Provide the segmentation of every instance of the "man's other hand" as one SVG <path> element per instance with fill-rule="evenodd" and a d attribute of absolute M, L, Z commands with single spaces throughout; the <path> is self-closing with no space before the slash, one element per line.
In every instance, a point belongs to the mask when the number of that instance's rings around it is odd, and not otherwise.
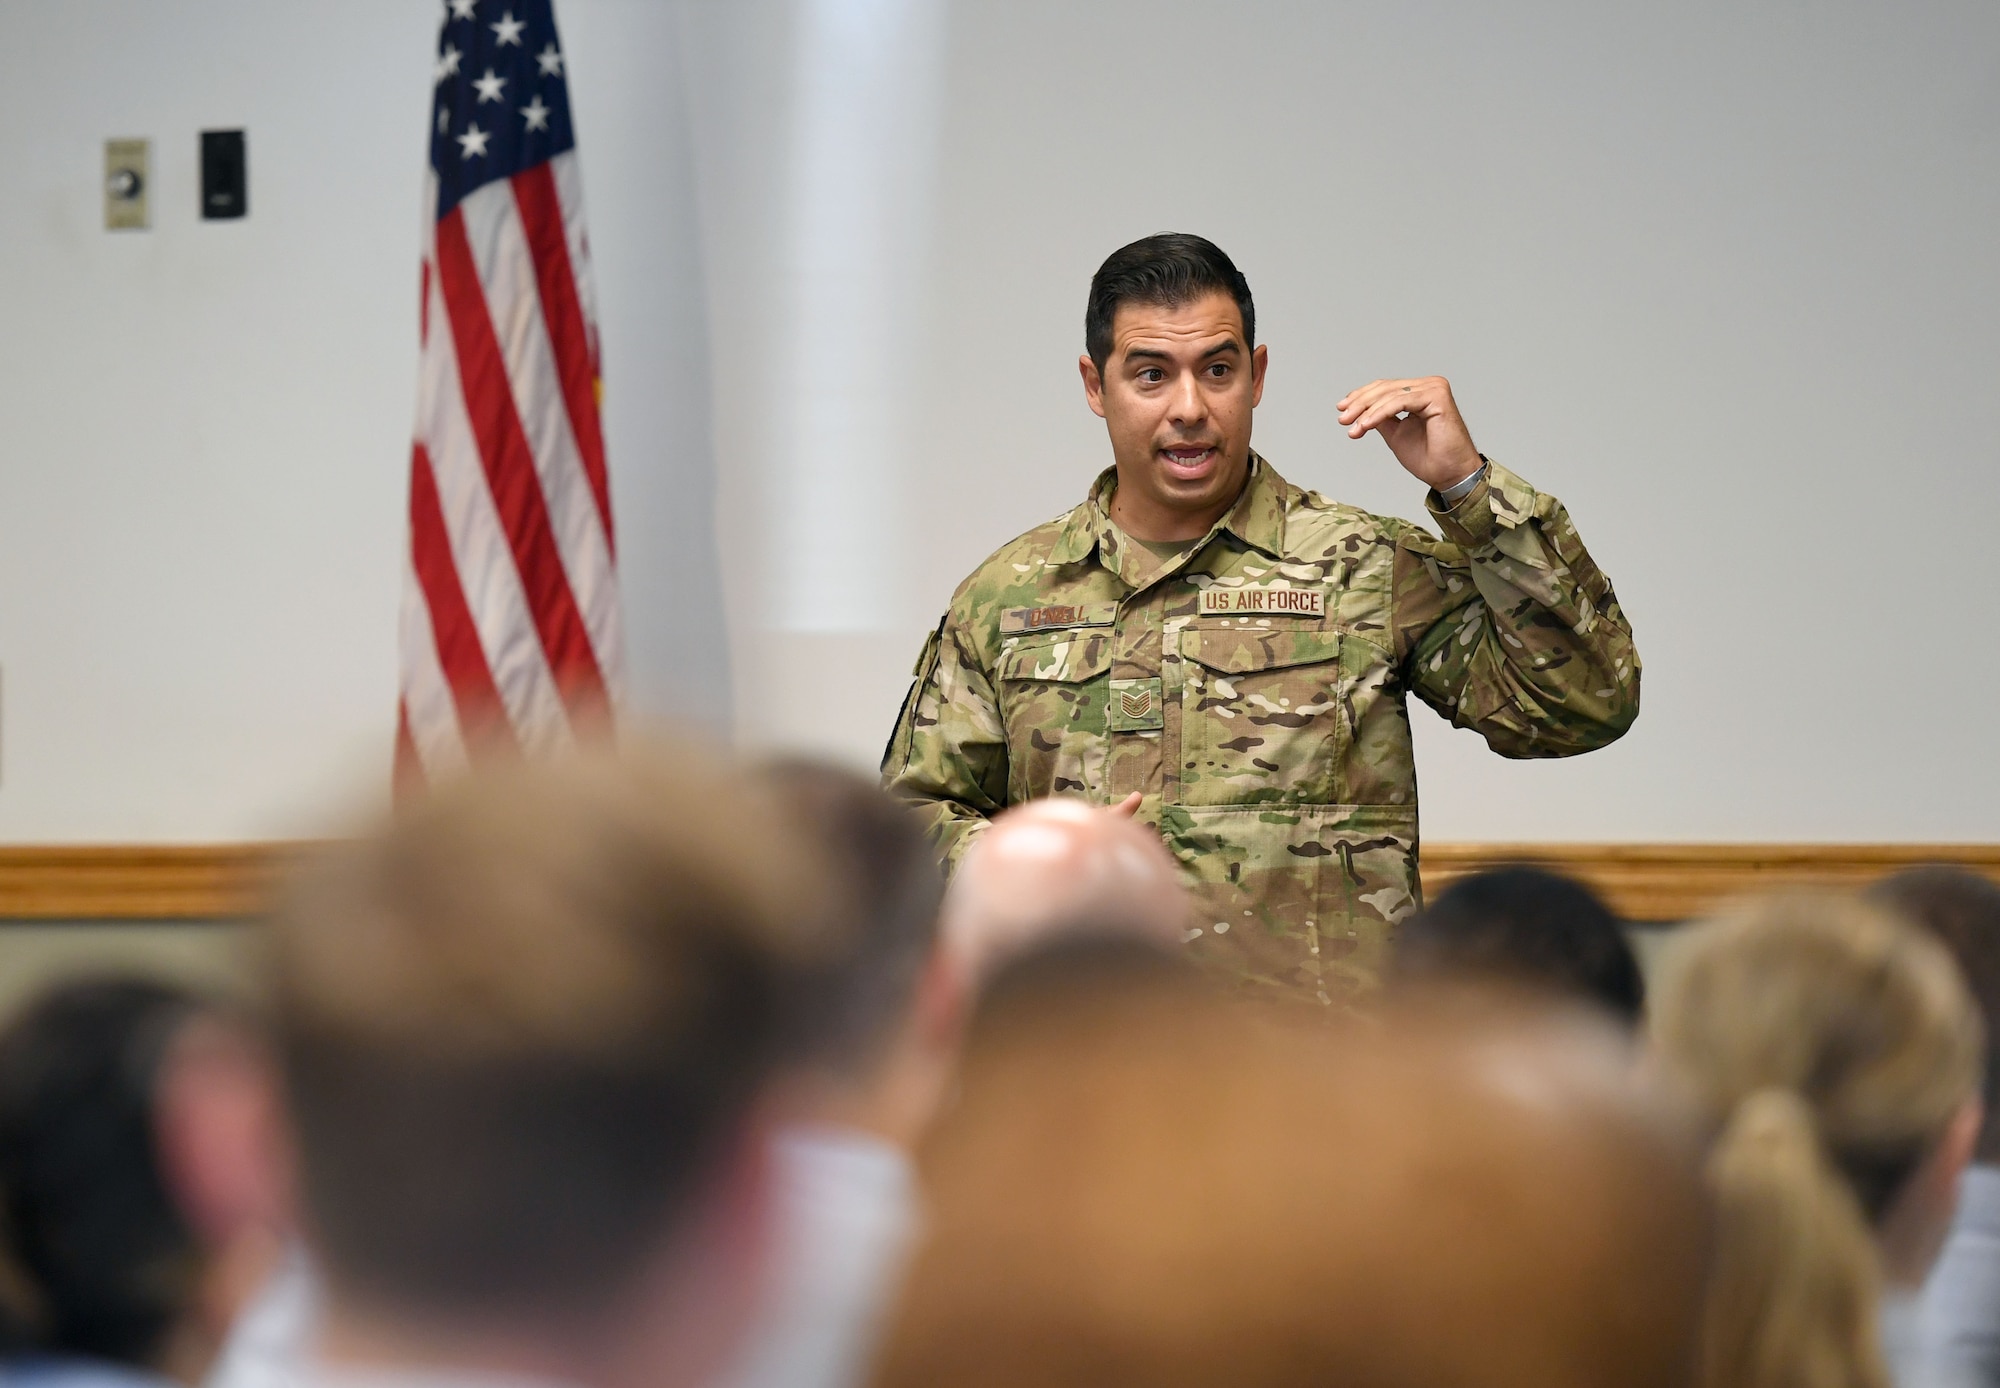
<path fill-rule="evenodd" d="M 1338 419 L 1353 440 L 1371 431 L 1377 432 L 1409 473 L 1440 492 L 1470 476 L 1482 463 L 1445 378 L 1435 376 L 1410 379 L 1376 380 L 1347 394 L 1337 402 Z"/>

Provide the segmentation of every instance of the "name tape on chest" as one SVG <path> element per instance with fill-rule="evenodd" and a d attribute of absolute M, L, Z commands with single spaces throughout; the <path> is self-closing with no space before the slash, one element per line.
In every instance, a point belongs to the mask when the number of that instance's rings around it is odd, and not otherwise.
<path fill-rule="evenodd" d="M 1012 635 L 1047 629 L 1086 626 L 1108 626 L 1116 621 L 1117 604 L 1110 602 L 1052 605 L 1004 610 L 1001 619 L 1002 635 Z"/>
<path fill-rule="evenodd" d="M 1299 588 L 1262 584 L 1237 587 L 1212 586 L 1201 590 L 1199 611 L 1202 615 L 1323 617 L 1325 613 L 1325 592 L 1318 588 Z"/>

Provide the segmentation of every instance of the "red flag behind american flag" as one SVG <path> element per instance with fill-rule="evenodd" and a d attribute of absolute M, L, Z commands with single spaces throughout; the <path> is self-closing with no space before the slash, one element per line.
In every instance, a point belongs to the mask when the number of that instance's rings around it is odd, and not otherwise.
<path fill-rule="evenodd" d="M 399 790 L 418 786 L 491 750 L 542 750 L 607 726 L 623 663 L 608 477 L 600 424 L 597 328 L 564 63 L 550 0 L 445 0 L 431 126 L 428 237 L 422 276 L 422 356 L 410 499 L 411 537 L 401 624 L 401 684 L 395 773 Z"/>

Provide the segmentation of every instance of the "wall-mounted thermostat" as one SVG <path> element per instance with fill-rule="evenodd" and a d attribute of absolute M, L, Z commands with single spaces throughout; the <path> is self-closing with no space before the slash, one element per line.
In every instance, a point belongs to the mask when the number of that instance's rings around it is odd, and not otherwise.
<path fill-rule="evenodd" d="M 106 229 L 146 229 L 149 225 L 149 141 L 142 139 L 110 139 L 105 142 L 104 216 Z"/>

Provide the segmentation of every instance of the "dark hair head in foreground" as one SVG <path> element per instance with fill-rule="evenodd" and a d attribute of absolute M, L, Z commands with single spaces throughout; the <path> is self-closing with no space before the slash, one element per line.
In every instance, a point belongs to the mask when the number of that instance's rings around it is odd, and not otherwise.
<path fill-rule="evenodd" d="M 333 852 L 293 893 L 270 934 L 273 1031 L 301 1151 L 302 1195 L 314 1241 L 335 1295 L 442 1318 L 565 1316 L 614 1303 L 746 1146 L 749 1106 L 779 1055 L 785 998 L 817 948 L 804 922 L 815 857 L 741 773 L 683 745 L 496 768 L 457 781 L 375 833 Z"/>
<path fill-rule="evenodd" d="M 1706 1222 L 1692 1135 L 1634 1079 L 1624 1041 L 1591 1017 L 1548 1007 L 1423 1010 L 1402 1003 L 1373 1023 L 1295 1031 L 1239 1006 L 1130 940 L 1068 941 L 1049 967 L 1023 958 L 999 977 L 970 1042 L 959 1105 L 944 1118 L 925 1156 L 930 1225 L 887 1339 L 876 1388 L 1097 1388 L 1287 1388 L 1346 1383 L 1382 1388 L 1666 1388 L 1688 1382 L 1705 1262 Z"/>
<path fill-rule="evenodd" d="M 1568 878 L 1538 868 L 1519 866 L 1482 872 L 1455 882 L 1422 912 L 1399 927 L 1392 967 L 1398 979 L 1456 982 L 1486 979 L 1547 990 L 1603 1007 L 1628 1025 L 1637 1025 L 1644 1008 L 1644 978 L 1619 920 L 1590 889 Z"/>
<path fill-rule="evenodd" d="M 1176 308 L 1216 292 L 1234 300 L 1241 318 L 1244 349 L 1255 346 L 1255 308 L 1248 282 L 1222 249 L 1203 237 L 1181 233 L 1161 233 L 1130 243 L 1108 257 L 1093 276 L 1088 295 L 1085 324 L 1086 353 L 1103 373 L 1112 348 L 1117 309 L 1128 302 Z"/>
<path fill-rule="evenodd" d="M 1868 891 L 1869 898 L 1892 908 L 1939 939 L 1957 962 L 1985 1021 L 1984 1103 L 1985 1117 L 1976 1155 L 1981 1162 L 2000 1163 L 2000 885 L 1964 869 L 1946 866 L 1930 866 L 1903 871 L 1884 880 Z"/>
<path fill-rule="evenodd" d="M 168 1336 L 194 1298 L 201 1271 L 201 1251 L 169 1194 L 154 1125 L 157 1095 L 169 1048 L 203 1004 L 185 989 L 144 979 L 102 979 L 59 985 L 34 1002 L 0 1034 L 0 1235 L 6 1266 L 0 1280 L 0 1317 L 9 1350 L 74 1355 L 158 1370 Z"/>
<path fill-rule="evenodd" d="M 921 977 L 936 944 L 944 881 L 936 852 L 911 808 L 887 794 L 876 779 L 821 762 L 788 757 L 762 767 L 764 780 L 799 828 L 822 846 L 826 876 L 820 898 L 826 937 L 822 961 L 803 985 L 797 1011 L 797 1043 L 807 1062 L 850 1073 L 879 1061 L 910 1014 Z"/>

